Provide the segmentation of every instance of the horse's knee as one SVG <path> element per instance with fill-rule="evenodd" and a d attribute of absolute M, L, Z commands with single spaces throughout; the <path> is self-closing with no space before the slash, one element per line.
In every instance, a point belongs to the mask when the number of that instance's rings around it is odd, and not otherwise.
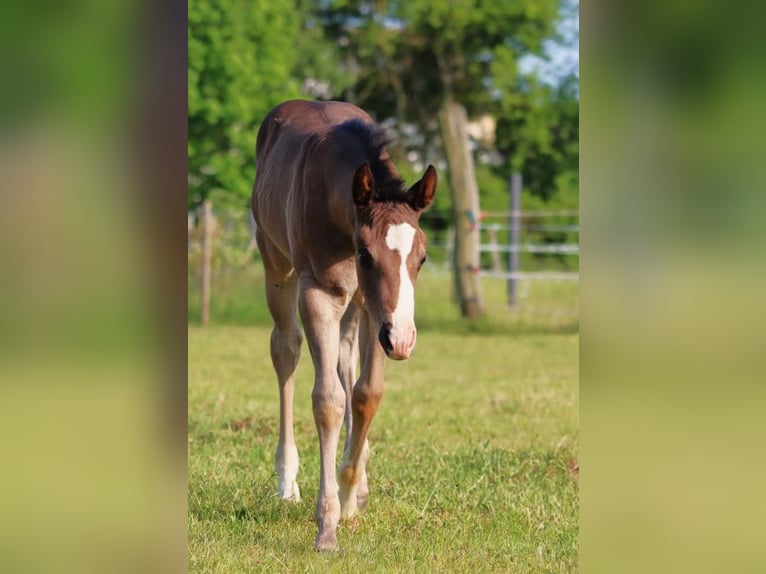
<path fill-rule="evenodd" d="M 303 336 L 301 331 L 296 325 L 288 337 L 288 345 L 294 355 L 299 355 L 301 347 L 303 340 Z"/>
<path fill-rule="evenodd" d="M 315 419 L 319 423 L 326 424 L 332 426 L 339 426 L 342 422 L 345 412 L 345 394 L 342 389 L 340 384 L 327 386 L 317 379 L 312 394 L 312 405 Z"/>
<path fill-rule="evenodd" d="M 354 388 L 352 396 L 352 408 L 354 412 L 366 418 L 371 418 L 375 414 L 382 399 L 383 393 L 382 389 L 370 387 L 371 386 L 357 384 Z"/>
<path fill-rule="evenodd" d="M 297 326 L 289 328 L 280 328 L 275 326 L 271 332 L 270 347 L 272 360 L 278 369 L 283 366 L 290 369 L 294 369 L 297 364 L 300 355 L 300 351 L 303 338 L 301 331 Z"/>
<path fill-rule="evenodd" d="M 301 330 L 297 325 L 293 325 L 285 327 L 280 327 L 276 325 L 272 328 L 271 337 L 271 343 L 272 349 L 278 348 L 296 352 L 299 350 L 303 340 L 303 336 Z"/>

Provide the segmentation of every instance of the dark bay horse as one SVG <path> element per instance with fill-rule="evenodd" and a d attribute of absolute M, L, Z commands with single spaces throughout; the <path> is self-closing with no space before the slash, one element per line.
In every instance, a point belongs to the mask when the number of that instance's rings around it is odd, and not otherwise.
<path fill-rule="evenodd" d="M 315 381 L 312 393 L 313 414 L 319 438 L 321 470 L 316 515 L 319 530 L 314 544 L 317 550 L 337 550 L 336 528 L 341 517 L 348 518 L 366 506 L 368 491 L 365 467 L 369 451 L 367 440 L 368 430 L 382 397 L 385 358 L 408 359 L 415 345 L 414 290 L 418 272 L 426 258 L 426 238 L 418 223 L 421 211 L 432 202 L 437 182 L 436 170 L 429 165 L 422 178 L 407 190 L 387 152 L 385 134 L 362 109 L 343 102 L 288 101 L 274 108 L 263 121 L 257 137 L 256 154 L 257 169 L 251 206 L 257 223 L 257 241 L 265 268 L 267 301 L 274 323 L 271 339 L 271 355 L 280 390 L 280 429 L 275 461 L 281 499 L 301 500 L 297 479 L 299 460 L 293 432 L 294 378 L 303 337 L 296 319 L 297 304 L 315 369 Z M 343 420 L 347 431 L 343 460 L 336 480 L 336 453 Z M 356 362 L 361 357 L 361 375 L 356 381 Z"/>

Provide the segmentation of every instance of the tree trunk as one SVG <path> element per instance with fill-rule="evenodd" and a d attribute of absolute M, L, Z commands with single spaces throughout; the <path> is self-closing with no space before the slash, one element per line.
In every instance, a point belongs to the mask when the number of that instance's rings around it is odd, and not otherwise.
<path fill-rule="evenodd" d="M 452 200 L 455 229 L 454 276 L 457 295 L 463 317 L 474 319 L 483 314 L 483 302 L 478 273 L 479 265 L 479 249 L 480 239 L 478 226 L 480 217 L 479 197 L 474 168 L 473 158 L 466 129 L 467 118 L 464 106 L 448 99 L 442 105 L 439 112 L 440 129 L 449 171 L 449 186 Z"/>

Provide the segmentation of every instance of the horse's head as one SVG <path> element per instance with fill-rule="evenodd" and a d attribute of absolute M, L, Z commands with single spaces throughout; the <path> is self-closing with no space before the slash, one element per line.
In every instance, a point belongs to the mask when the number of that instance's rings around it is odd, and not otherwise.
<path fill-rule="evenodd" d="M 369 164 L 365 163 L 357 169 L 353 184 L 353 196 L 357 211 L 357 223 L 355 241 L 357 251 L 356 264 L 360 285 L 365 297 L 365 303 L 381 344 L 388 357 L 397 360 L 407 359 L 414 348 L 417 334 L 414 319 L 414 290 L 418 273 L 426 258 L 426 237 L 418 223 L 421 212 L 432 202 L 435 193 L 437 178 L 435 169 L 429 165 L 422 178 L 407 190 L 402 189 L 394 192 L 378 193 Z"/>

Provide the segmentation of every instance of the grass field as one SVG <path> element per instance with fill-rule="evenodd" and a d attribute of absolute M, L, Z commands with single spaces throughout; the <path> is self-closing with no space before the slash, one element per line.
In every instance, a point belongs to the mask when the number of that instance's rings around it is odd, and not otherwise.
<path fill-rule="evenodd" d="M 342 524 L 338 533 L 340 553 L 319 555 L 313 551 L 314 515 L 319 473 L 318 445 L 309 401 L 314 372 L 304 344 L 296 388 L 296 438 L 301 457 L 299 480 L 303 501 L 299 504 L 283 503 L 276 498 L 276 475 L 272 466 L 278 427 L 278 395 L 268 351 L 269 325 L 258 305 L 264 306 L 259 283 L 230 284 L 211 313 L 242 304 L 252 312 L 250 327 L 218 315 L 218 323 L 205 328 L 189 325 L 189 568 L 193 572 L 463 572 L 577 572 L 578 496 L 578 357 L 577 286 L 569 284 L 531 284 L 518 312 L 505 311 L 502 281 L 485 282 L 488 318 L 473 327 L 461 323 L 451 303 L 448 275 L 425 271 L 417 287 L 418 346 L 409 362 L 386 364 L 386 393 L 370 432 L 370 499 L 367 511 L 353 524 Z M 248 292 L 247 302 L 225 301 Z M 190 292 L 190 318 L 194 311 L 194 294 Z"/>

